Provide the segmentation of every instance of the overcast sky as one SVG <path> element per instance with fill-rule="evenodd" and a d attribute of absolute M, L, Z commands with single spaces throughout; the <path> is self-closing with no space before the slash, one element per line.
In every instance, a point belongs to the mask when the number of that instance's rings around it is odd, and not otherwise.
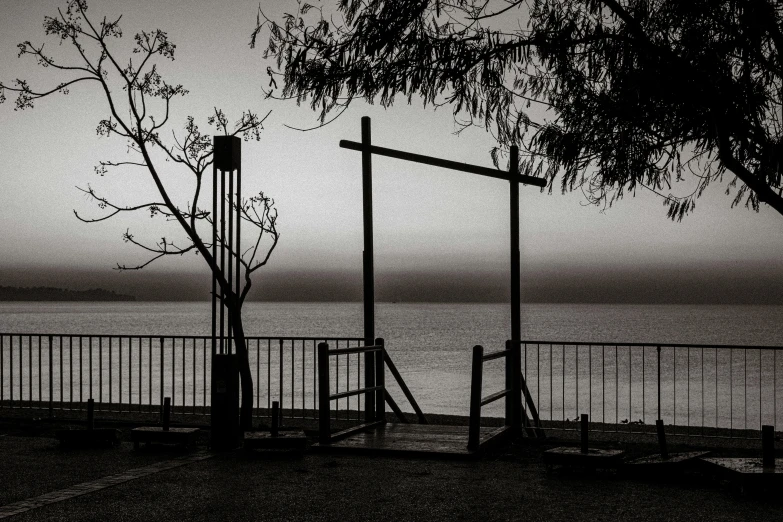
<path fill-rule="evenodd" d="M 317 114 L 294 103 L 265 100 L 260 87 L 267 84 L 262 49 L 249 49 L 259 1 L 206 2 L 90 1 L 90 13 L 95 19 L 123 14 L 118 56 L 124 57 L 137 30 L 160 28 L 176 43 L 176 62 L 162 62 L 160 71 L 172 83 L 181 83 L 191 91 L 186 98 L 176 100 L 169 129 L 180 130 L 191 113 L 204 129 L 213 105 L 223 109 L 233 122 L 247 108 L 263 114 L 271 110 L 260 142 L 243 142 L 243 192 L 263 190 L 276 199 L 282 236 L 267 271 L 259 276 L 259 289 L 267 286 L 285 296 L 286 282 L 330 280 L 335 292 L 361 284 L 361 162 L 359 153 L 337 147 L 340 139 L 360 140 L 360 116 L 370 115 L 375 144 L 491 167 L 492 137 L 478 128 L 456 136 L 448 107 L 435 111 L 400 101 L 390 110 L 358 103 L 327 128 L 304 133 L 286 128 L 315 126 Z M 667 220 L 662 200 L 645 191 L 627 197 L 605 212 L 588 205 L 581 193 L 548 195 L 533 187 L 521 187 L 522 265 L 528 300 L 648 300 L 656 294 L 678 295 L 686 301 L 696 292 L 777 303 L 783 278 L 783 217 L 764 206 L 759 214 L 742 208 L 730 209 L 731 198 L 715 185 L 697 202 L 696 212 L 680 224 Z M 138 290 L 153 281 L 156 288 L 174 287 L 181 276 L 192 282 L 203 274 L 202 259 L 167 258 L 142 272 L 118 274 L 110 270 L 117 263 L 133 264 L 146 258 L 135 248 L 122 242 L 121 235 L 128 227 L 138 238 L 180 237 L 174 229 L 143 215 L 88 225 L 74 218 L 73 209 L 89 217 L 101 212 L 74 187 L 90 185 L 125 206 L 142 203 L 153 188 L 146 172 L 127 169 L 100 178 L 92 169 L 102 159 L 122 160 L 128 157 L 121 138 L 98 138 L 95 126 L 107 114 L 107 106 L 96 85 L 78 84 L 69 94 L 38 101 L 34 110 L 13 111 L 13 98 L 0 107 L 0 285 L 34 284 L 84 288 L 97 284 L 155 297 L 154 292 Z M 502 181 L 382 158 L 374 158 L 376 264 L 379 281 L 384 281 L 384 298 L 406 298 L 405 284 L 421 285 L 422 274 L 431 274 L 434 295 L 450 286 L 464 288 L 460 298 L 501 296 L 508 266 L 508 184 Z M 45 43 L 54 56 L 72 56 L 70 47 L 43 35 L 43 18 L 65 4 L 49 0 L 4 1 L 0 18 L 0 78 L 27 78 L 46 88 L 61 79 L 51 69 L 41 70 L 29 59 L 17 59 L 16 43 L 26 40 Z M 191 192 L 185 189 L 190 178 L 170 164 L 164 164 L 164 181 L 187 202 Z M 265 2 L 266 14 L 277 19 L 294 2 Z M 402 276 L 415 271 L 419 282 Z"/>

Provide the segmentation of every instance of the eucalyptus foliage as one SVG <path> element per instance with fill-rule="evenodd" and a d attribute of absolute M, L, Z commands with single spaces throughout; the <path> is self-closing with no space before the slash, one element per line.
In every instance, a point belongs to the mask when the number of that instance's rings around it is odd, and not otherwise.
<path fill-rule="evenodd" d="M 477 124 L 493 134 L 500 146 L 491 152 L 497 165 L 498 151 L 516 143 L 523 148 L 520 170 L 523 174 L 547 177 L 550 191 L 558 178 L 562 192 L 581 188 L 593 203 L 604 206 L 643 186 L 661 195 L 672 219 L 682 219 L 709 184 L 721 181 L 734 202 L 756 210 L 765 202 L 783 214 L 781 193 L 783 54 L 783 4 L 769 0 L 342 0 L 336 5 L 297 3 L 297 10 L 278 21 L 268 20 L 261 11 L 251 45 L 262 35 L 269 38 L 263 55 L 274 58 L 276 66 L 268 68 L 269 95 L 296 99 L 318 111 L 321 124 L 328 123 L 357 98 L 388 107 L 401 96 L 409 103 L 419 99 L 427 106 L 451 106 L 459 129 Z"/>

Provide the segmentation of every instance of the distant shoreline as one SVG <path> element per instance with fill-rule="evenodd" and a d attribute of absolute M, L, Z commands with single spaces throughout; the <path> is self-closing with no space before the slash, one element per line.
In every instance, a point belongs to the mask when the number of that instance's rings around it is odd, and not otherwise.
<path fill-rule="evenodd" d="M 80 291 L 49 287 L 12 287 L 0 286 L 0 301 L 124 301 L 136 301 L 136 297 L 98 288 Z"/>

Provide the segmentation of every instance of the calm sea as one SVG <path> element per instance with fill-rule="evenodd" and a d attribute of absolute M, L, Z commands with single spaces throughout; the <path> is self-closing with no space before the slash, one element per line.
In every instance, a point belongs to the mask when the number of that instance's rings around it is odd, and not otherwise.
<path fill-rule="evenodd" d="M 625 305 L 601 305 L 529 304 L 522 307 L 522 339 L 553 342 L 726 344 L 783 346 L 783 306 Z M 501 349 L 509 331 L 509 306 L 504 304 L 441 304 L 379 303 L 376 308 L 376 335 L 384 337 L 391 356 L 425 411 L 464 414 L 468 408 L 471 348 L 480 343 L 488 351 Z M 175 335 L 208 335 L 210 330 L 210 304 L 205 302 L 79 303 L 0 302 L 0 333 Z M 244 318 L 246 334 L 264 336 L 362 336 L 362 307 L 360 303 L 268 303 L 252 302 L 245 305 Z M 569 353 L 556 351 L 555 358 L 563 356 L 563 363 L 551 362 L 551 374 L 570 368 Z M 499 372 L 488 374 L 487 390 L 501 383 Z M 751 374 L 765 366 L 760 358 L 745 364 Z M 622 363 L 622 351 L 617 363 L 618 371 L 640 364 L 634 361 Z M 529 381 L 531 387 L 552 387 L 553 380 Z M 546 391 L 535 390 L 543 402 L 554 400 Z M 546 354 L 535 354 L 536 365 L 547 363 Z M 572 416 L 553 407 L 552 417 Z M 674 372 L 674 386 L 683 376 Z M 710 367 L 712 361 L 705 355 L 704 364 Z M 533 364 L 534 359 L 531 353 L 528 364 Z"/>

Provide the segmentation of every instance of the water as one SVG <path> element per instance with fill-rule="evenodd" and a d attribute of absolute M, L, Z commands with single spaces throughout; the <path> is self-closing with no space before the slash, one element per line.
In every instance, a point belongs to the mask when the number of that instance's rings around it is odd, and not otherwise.
<path fill-rule="evenodd" d="M 656 418 L 655 346 L 642 351 L 599 347 L 601 343 L 783 345 L 783 306 L 623 305 L 592 305 L 535 304 L 522 306 L 522 338 L 540 341 L 594 343 L 594 348 L 555 345 L 527 346 L 526 357 L 528 384 L 544 418 L 570 418 L 587 411 L 612 421 Z M 376 330 L 424 411 L 467 415 L 470 384 L 471 347 L 481 343 L 487 352 L 502 349 L 509 330 L 509 305 L 499 304 L 441 304 L 379 303 L 376 308 Z M 684 424 L 687 416 L 710 425 L 757 425 L 761 419 L 777 416 L 777 391 L 766 391 L 777 378 L 778 362 L 771 352 L 760 357 L 759 352 L 676 351 L 665 347 L 662 356 L 662 416 Z M 208 335 L 210 331 L 210 303 L 30 303 L 0 302 L 0 329 L 1 333 L 172 335 Z M 362 332 L 362 307 L 360 303 L 248 303 L 244 309 L 246 334 L 264 336 L 327 336 L 360 337 Z M 502 359 L 486 364 L 485 395 L 503 388 Z M 404 409 L 410 411 L 397 387 L 391 386 L 391 393 Z M 500 401 L 485 408 L 488 415 L 503 414 Z M 186 363 L 202 373 L 200 358 L 189 355 Z M 308 360 L 307 376 L 313 372 Z M 641 403 L 643 393 L 649 402 Z"/>

